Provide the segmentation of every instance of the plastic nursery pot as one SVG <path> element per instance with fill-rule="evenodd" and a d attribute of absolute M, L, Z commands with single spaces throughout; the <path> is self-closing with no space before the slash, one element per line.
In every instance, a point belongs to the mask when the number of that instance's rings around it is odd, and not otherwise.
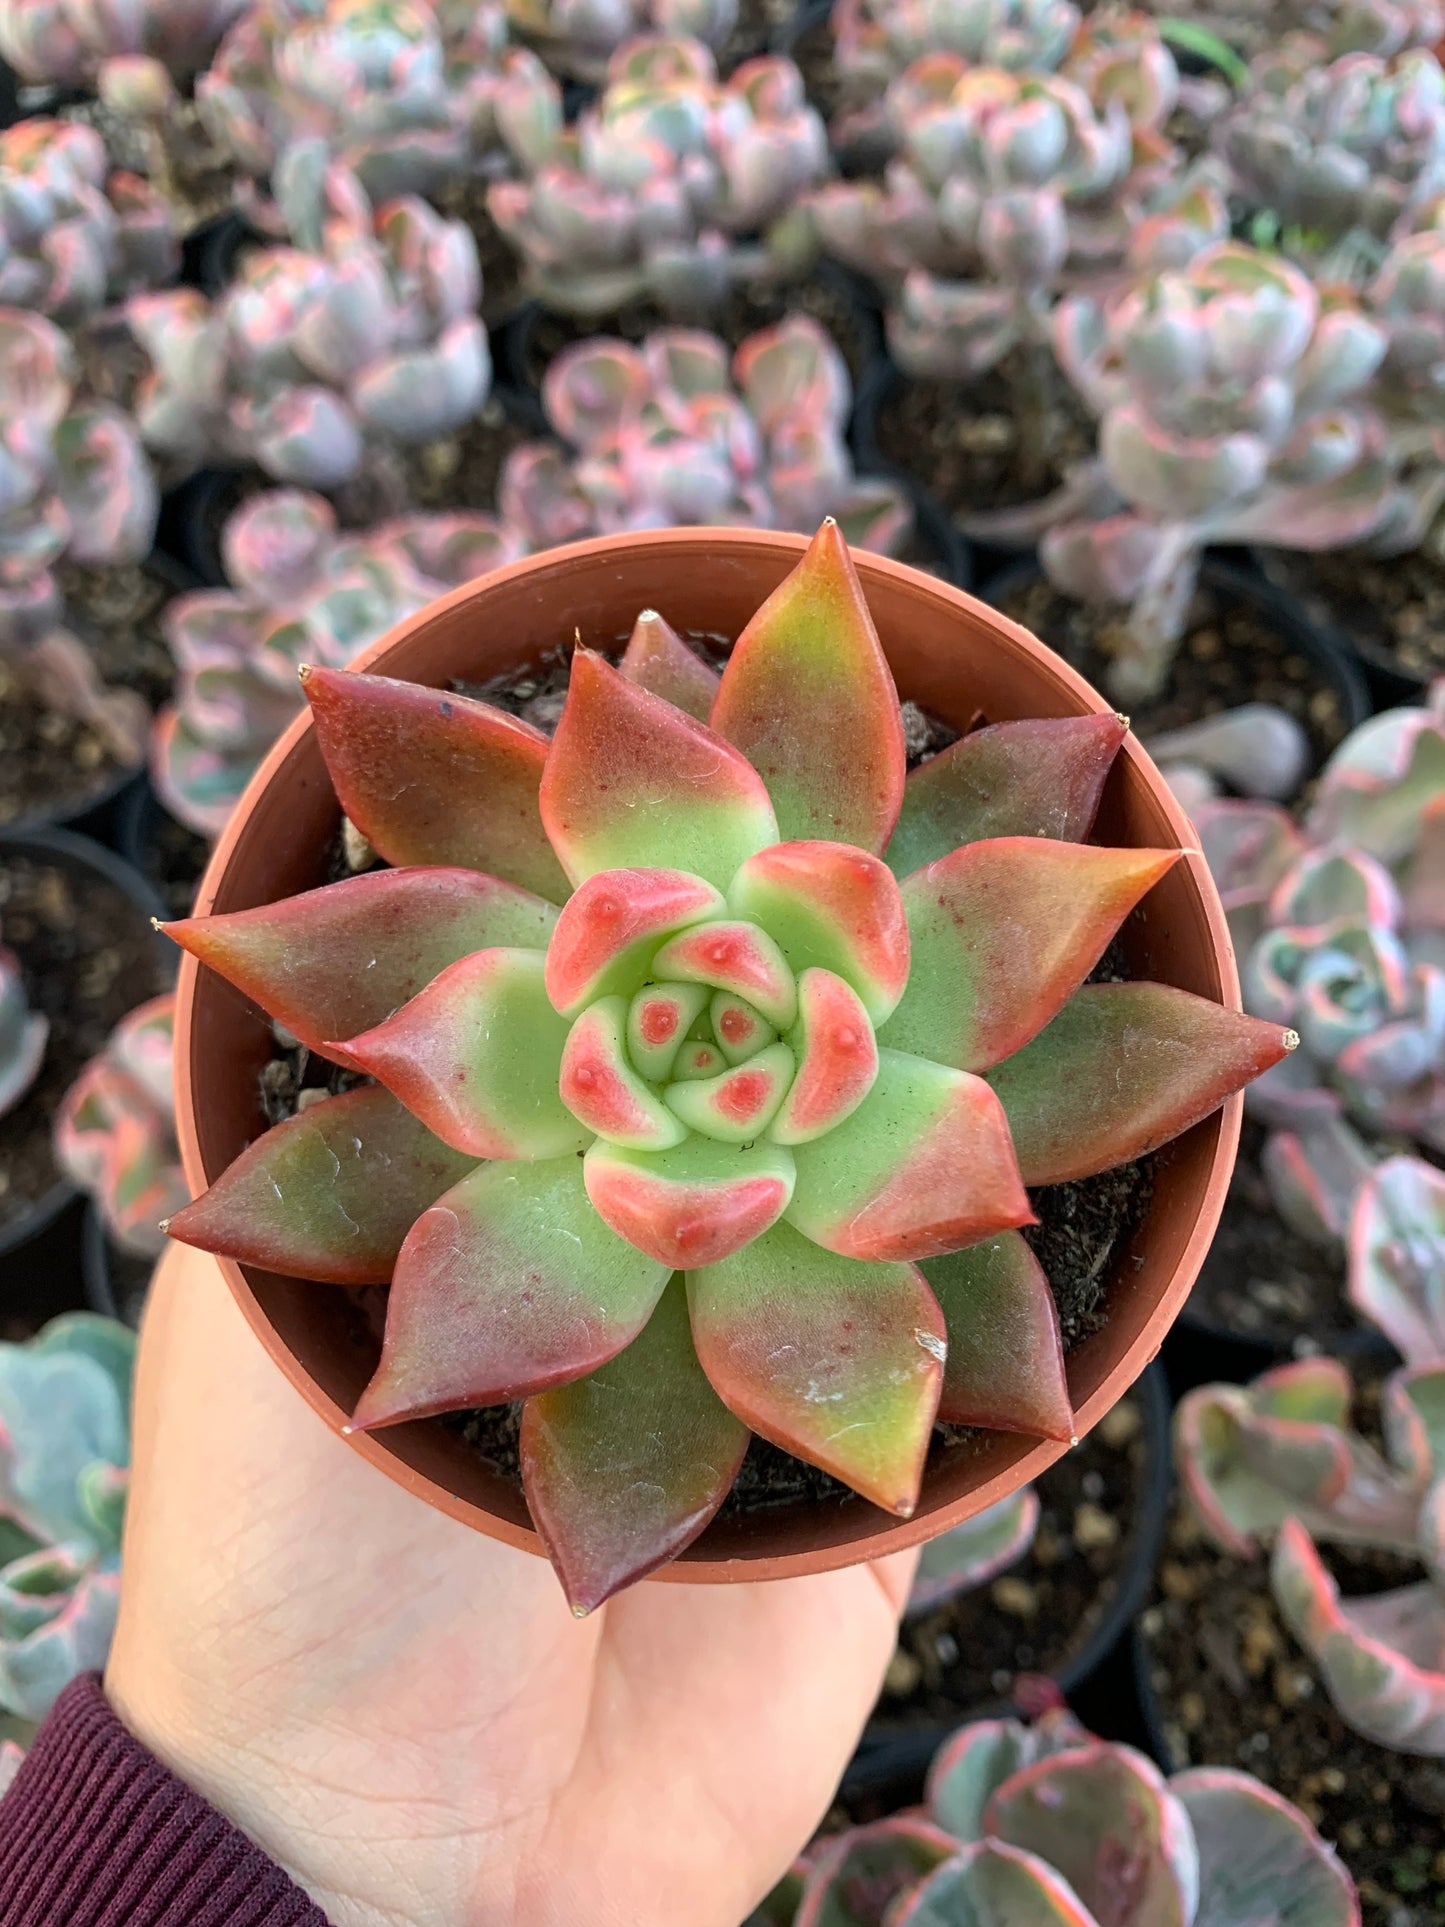
<path fill-rule="evenodd" d="M 642 607 L 657 607 L 681 632 L 734 638 L 803 554 L 802 536 L 742 529 L 673 529 L 598 540 L 541 553 L 461 587 L 398 625 L 355 666 L 440 687 L 457 678 L 480 682 L 520 669 L 575 634 L 590 647 L 619 648 Z M 975 721 L 1102 712 L 1109 705 L 1030 634 L 961 591 L 892 560 L 858 553 L 859 577 L 901 692 L 963 731 Z M 994 1434 L 932 1452 L 915 1516 L 904 1522 L 861 1501 L 773 1508 L 718 1519 L 662 1576 L 693 1583 L 776 1578 L 853 1564 L 925 1540 L 1017 1491 L 1063 1453 L 1063 1444 Z M 1117 1257 L 1106 1288 L 1107 1321 L 1070 1355 L 1069 1382 L 1080 1436 L 1104 1415 L 1152 1359 L 1188 1293 L 1218 1222 L 1239 1135 L 1239 1097 L 1160 1152 L 1151 1208 Z M 309 717 L 300 716 L 274 747 L 235 810 L 202 882 L 197 909 L 222 913 L 263 904 L 321 884 L 340 817 Z M 186 1176 L 195 1194 L 210 1185 L 262 1127 L 256 1078 L 274 1050 L 268 1021 L 234 989 L 187 957 L 182 960 L 176 1026 L 177 1123 Z M 376 1364 L 377 1347 L 343 1288 L 297 1281 L 225 1260 L 224 1274 L 267 1351 L 328 1424 L 340 1431 Z M 540 1553 L 519 1488 L 485 1465 L 455 1432 L 433 1420 L 352 1436 L 353 1448 L 427 1503 L 505 1542 Z M 1201 856 L 1179 861 L 1124 929 L 1130 970 L 1238 1008 L 1238 986 L 1226 923 Z M 1115 764 L 1097 823 L 1101 842 L 1119 846 L 1190 846 L 1191 827 L 1141 746 L 1130 738 Z"/>
<path fill-rule="evenodd" d="M 140 873 L 150 887 L 162 897 L 169 915 L 188 914 L 209 854 L 208 842 L 167 812 L 147 777 L 143 775 L 121 801 L 116 820 L 115 845 L 123 859 Z"/>
<path fill-rule="evenodd" d="M 1092 1633 L 1052 1675 L 1067 1699 L 1087 1691 L 1090 1682 L 1119 1647 L 1148 1598 L 1164 1539 L 1171 1489 L 1171 1396 L 1163 1368 L 1156 1362 L 1143 1373 L 1134 1390 L 1143 1416 L 1144 1461 L 1125 1559 L 1118 1573 L 1114 1594 Z M 905 1734 L 882 1732 L 870 1722 L 839 1789 L 844 1799 L 903 1805 L 917 1799 L 930 1760 L 949 1735 L 968 1720 L 995 1716 L 1007 1709 L 1007 1702 L 998 1699 L 961 1708 L 949 1723 L 924 1723 Z"/>
<path fill-rule="evenodd" d="M 109 1238 L 100 1212 L 93 1199 L 87 1201 L 81 1218 L 80 1241 L 80 1274 L 85 1303 L 90 1310 L 138 1329 L 153 1269 L 152 1262 L 119 1250 Z"/>

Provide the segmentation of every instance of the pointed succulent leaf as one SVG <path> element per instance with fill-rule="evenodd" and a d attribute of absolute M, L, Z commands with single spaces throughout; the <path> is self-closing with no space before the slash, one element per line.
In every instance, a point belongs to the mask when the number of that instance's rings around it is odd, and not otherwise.
<path fill-rule="evenodd" d="M 715 1044 L 700 1040 L 689 1039 L 680 1047 L 672 1074 L 674 1081 L 680 1082 L 714 1077 L 722 1072 L 728 1062 Z"/>
<path fill-rule="evenodd" d="M 796 1065 L 794 1079 L 770 1127 L 770 1135 L 781 1144 L 801 1144 L 826 1134 L 854 1113 L 870 1092 L 878 1075 L 878 1050 L 866 1010 L 853 987 L 827 969 L 805 969 L 798 980 L 798 1020 L 787 1035 Z"/>
<path fill-rule="evenodd" d="M 494 874 L 557 903 L 565 900 L 569 887 L 544 835 L 538 799 L 548 744 L 540 732 L 486 703 L 381 676 L 311 666 L 302 675 L 322 751 L 344 811 L 384 859 L 393 865 L 458 865 Z"/>
<path fill-rule="evenodd" d="M 571 1024 L 562 1053 L 559 1078 L 561 1101 L 586 1130 L 619 1145 L 632 1149 L 664 1150 L 683 1141 L 687 1126 L 632 1066 L 627 1048 L 628 1002 L 623 996 L 600 997 Z"/>
<path fill-rule="evenodd" d="M 745 1144 L 765 1132 L 782 1102 L 794 1075 L 794 1057 L 786 1044 L 774 1043 L 744 1062 L 731 1066 L 712 1079 L 685 1079 L 668 1086 L 663 1095 L 669 1108 L 691 1131 L 723 1143 Z"/>
<path fill-rule="evenodd" d="M 1048 1281 L 1024 1237 L 1010 1229 L 920 1265 L 944 1313 L 949 1343 L 939 1415 L 948 1421 L 1069 1441 L 1075 1435 L 1056 1306 Z"/>
<path fill-rule="evenodd" d="M 164 924 L 165 933 L 251 998 L 309 1048 L 347 1064 L 351 1061 L 335 1042 L 381 1024 L 452 963 L 476 951 L 499 946 L 544 948 L 557 920 L 556 907 L 524 889 L 471 869 L 440 867 L 378 870 L 254 909 Z"/>
<path fill-rule="evenodd" d="M 345 1284 L 388 1282 L 405 1237 L 421 1213 L 469 1169 L 474 1161 L 439 1141 L 383 1087 L 364 1086 L 312 1105 L 267 1132 L 238 1157 L 204 1195 L 171 1216 L 168 1234 L 185 1244 L 286 1275 Z"/>
<path fill-rule="evenodd" d="M 1039 1500 L 1032 1487 L 1026 1487 L 965 1522 L 948 1530 L 924 1545 L 905 1609 L 906 1617 L 923 1614 L 980 1587 L 1018 1562 L 1033 1543 L 1039 1520 Z"/>
<path fill-rule="evenodd" d="M 1348 1293 L 1353 1306 L 1386 1335 L 1407 1362 L 1423 1364 L 1445 1355 L 1445 1176 L 1421 1159 L 1403 1156 L 1383 1161 L 1365 1182 L 1357 1197 L 1349 1231 Z"/>
<path fill-rule="evenodd" d="M 1296 1519 L 1286 1519 L 1276 1539 L 1271 1566 L 1271 1588 L 1285 1622 L 1315 1660 L 1334 1705 L 1349 1726 L 1377 1744 L 1397 1751 L 1445 1756 L 1445 1598 L 1433 1582 L 1422 1582 L 1368 1598 L 1345 1601 L 1304 1527 Z"/>
<path fill-rule="evenodd" d="M 776 1041 L 776 1032 L 759 1011 L 744 999 L 729 991 L 719 990 L 709 999 L 709 1018 L 713 1035 L 728 1065 L 738 1065 Z"/>
<path fill-rule="evenodd" d="M 1089 1736 L 1066 1707 L 1061 1707 L 1028 1724 L 1012 1718 L 970 1722 L 948 1739 L 935 1755 L 928 1772 L 925 1791 L 928 1809 L 934 1820 L 965 1845 L 984 1838 L 983 1816 L 993 1793 L 1023 1767 L 1086 1743 Z"/>
<path fill-rule="evenodd" d="M 696 984 L 647 984 L 634 995 L 628 1007 L 626 1030 L 627 1053 L 634 1068 L 649 1081 L 659 1084 L 668 1080 L 688 1031 L 710 1002 L 707 986 Z M 722 1068 L 721 1057 L 713 1068 Z"/>
<path fill-rule="evenodd" d="M 1022 1769 L 993 1793 L 984 1816 L 985 1835 L 1047 1859 L 1094 1916 L 1122 1927 L 1191 1927 L 1199 1890 L 1198 1856 L 1189 1819 L 1153 1763 L 1129 1747 L 1094 1742 Z"/>
<path fill-rule="evenodd" d="M 988 1071 L 987 1080 L 1003 1102 L 1024 1182 L 1034 1186 L 1088 1176 L 1146 1154 L 1209 1115 L 1231 1094 L 1298 1046 L 1296 1034 L 1170 986 L 1147 983 L 1085 985 L 1033 1041 Z"/>
<path fill-rule="evenodd" d="M 588 1152 L 583 1167 L 588 1196 L 598 1214 L 617 1234 L 671 1268 L 713 1263 L 728 1256 L 772 1226 L 785 1210 L 796 1180 L 793 1158 L 785 1148 L 763 1141 L 752 1145 L 731 1144 L 694 1136 L 667 1152 L 634 1152 L 599 1139 Z"/>
<path fill-rule="evenodd" d="M 359 1429 L 535 1395 L 595 1371 L 629 1344 L 646 1323 L 666 1283 L 670 1268 L 646 1256 L 606 1227 L 589 1202 L 576 1155 L 539 1161 L 482 1164 L 444 1194 L 416 1221 L 403 1246 L 394 1271 L 381 1362 L 352 1419 Z"/>
<path fill-rule="evenodd" d="M 618 666 L 621 674 L 629 681 L 659 697 L 701 722 L 707 724 L 720 678 L 656 611 L 646 610 L 640 614 Z"/>
<path fill-rule="evenodd" d="M 524 1407 L 520 1443 L 523 1482 L 528 1506 L 575 1613 L 584 1613 L 677 1555 L 702 1532 L 731 1487 L 747 1447 L 748 1431 L 721 1401 L 698 1364 L 691 1339 L 684 1282 L 679 1275 L 668 1284 L 647 1323 L 630 1345 L 592 1374 L 530 1399 Z"/>
<path fill-rule="evenodd" d="M 824 1136 L 795 1146 L 798 1181 L 788 1213 L 789 1221 L 808 1238 L 844 1256 L 877 1260 L 918 1259 L 955 1250 L 995 1232 L 1035 1221 L 1019 1175 L 1003 1111 L 982 1080 L 904 1053 L 882 1050 L 877 1081 L 859 1108 Z"/>
<path fill-rule="evenodd" d="M 973 843 L 907 876 L 900 887 L 912 943 L 912 963 L 902 1001 L 879 1035 L 884 1047 L 924 1054 L 962 1070 L 982 1071 L 1019 1050 L 1054 1018 L 1087 976 L 1133 907 L 1178 858 L 1178 851 L 1101 849 L 1039 838 L 1009 837 Z"/>
<path fill-rule="evenodd" d="M 905 773 L 905 753 L 897 693 L 843 537 L 831 518 L 822 525 L 799 564 L 745 626 L 726 667 L 712 712 L 712 726 L 747 757 L 767 785 L 784 839 L 826 839 L 854 844 L 877 854 L 886 846 L 898 815 Z"/>
<path fill-rule="evenodd" d="M 574 655 L 566 703 L 548 756 L 541 789 L 542 816 L 551 844 L 574 885 L 601 871 L 669 862 L 724 889 L 745 858 L 778 839 L 776 822 L 763 780 L 743 756 L 709 728 L 646 689 L 634 685 L 596 653 L 579 649 Z"/>
<path fill-rule="evenodd" d="M 889 1917 L 889 1927 L 1100 1927 L 1063 1877 L 1041 1857 L 991 1839 L 965 1847 L 921 1884 Z"/>
<path fill-rule="evenodd" d="M 909 930 L 897 883 L 881 860 L 847 844 L 817 841 L 777 844 L 745 862 L 728 888 L 728 903 L 736 915 L 754 922 L 776 940 L 794 973 L 818 966 L 844 979 L 857 993 L 874 1025 L 882 1022 L 895 1009 L 909 979 Z"/>
<path fill-rule="evenodd" d="M 660 980 L 707 983 L 745 999 L 777 1030 L 789 1029 L 797 1018 L 797 993 L 794 977 L 778 944 L 759 925 L 740 920 L 719 919 L 694 925 L 663 945 L 652 960 L 652 974 Z"/>
<path fill-rule="evenodd" d="M 943 1319 L 920 1273 L 910 1264 L 866 1264 L 829 1254 L 785 1224 L 776 1224 L 746 1248 L 716 1263 L 688 1271 L 688 1296 L 695 1344 L 702 1367 L 730 1408 L 755 1432 L 842 1480 L 887 1511 L 908 1517 L 915 1506 L 937 1404 L 945 1345 Z"/>
<path fill-rule="evenodd" d="M 645 869 L 600 872 L 588 878 L 565 904 L 547 950 L 546 986 L 556 1009 L 565 1016 L 576 1016 L 596 997 L 639 991 L 652 972 L 653 960 L 662 944 L 678 931 L 718 916 L 726 907 L 724 897 L 705 879 L 679 870 Z"/>
<path fill-rule="evenodd" d="M 1360 1911 L 1354 1883 L 1332 1849 L 1294 1806 L 1249 1774 L 1225 1768 L 1207 1767 L 1176 1774 L 1169 1782 L 1169 1790 L 1188 1814 L 1199 1854 L 1200 1894 L 1193 1927 L 1237 1927 L 1241 1921 L 1268 1921 L 1280 1927 L 1359 1927 Z"/>
<path fill-rule="evenodd" d="M 378 1079 L 447 1144 L 476 1158 L 553 1158 L 584 1148 L 591 1134 L 565 1105 L 557 1083 L 569 1027 L 546 997 L 543 954 L 525 948 L 497 947 L 472 953 L 450 966 L 384 1023 L 344 1042 L 347 1058 Z"/>
<path fill-rule="evenodd" d="M 957 1851 L 957 1842 L 927 1819 L 901 1814 L 844 1832 L 823 1843 L 804 1876 L 801 1899 L 792 1927 L 881 1927 L 891 1904 Z"/>
<path fill-rule="evenodd" d="M 1001 723 L 968 734 L 909 773 L 898 822 L 885 853 L 887 864 L 900 878 L 964 845 L 999 837 L 1041 836 L 1068 843 L 1082 843 L 1092 824 L 1107 776 L 1128 729 L 1127 718 L 1107 714 Z"/>

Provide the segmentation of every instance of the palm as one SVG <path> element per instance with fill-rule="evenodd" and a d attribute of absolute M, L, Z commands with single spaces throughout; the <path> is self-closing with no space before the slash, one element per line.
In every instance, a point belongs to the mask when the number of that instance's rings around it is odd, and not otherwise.
<path fill-rule="evenodd" d="M 910 1560 L 781 1583 L 720 1588 L 644 1584 L 578 1623 L 545 1562 L 489 1541 L 417 1503 L 330 1435 L 262 1355 L 209 1259 L 174 1250 L 159 1269 L 141 1351 L 124 1603 L 106 1685 L 119 1710 L 144 1740 L 296 1875 L 340 1927 L 387 1922 L 524 1927 L 641 1927 L 648 1922 L 733 1927 L 777 1876 L 821 1815 L 886 1664 Z"/>

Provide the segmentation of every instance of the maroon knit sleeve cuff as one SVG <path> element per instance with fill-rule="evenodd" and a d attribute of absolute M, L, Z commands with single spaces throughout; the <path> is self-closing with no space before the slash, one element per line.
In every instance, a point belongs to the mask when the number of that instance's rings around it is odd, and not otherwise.
<path fill-rule="evenodd" d="M 61 1695 L 0 1806 L 0 1927 L 327 1927 L 325 1916 L 274 1863 L 205 1801 L 183 1784 L 129 1733 L 109 1707 L 96 1674 L 77 1679 Z"/>

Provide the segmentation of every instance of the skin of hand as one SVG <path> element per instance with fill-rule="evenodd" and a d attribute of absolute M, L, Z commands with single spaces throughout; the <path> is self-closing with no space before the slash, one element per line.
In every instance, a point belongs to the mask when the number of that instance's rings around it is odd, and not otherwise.
<path fill-rule="evenodd" d="M 175 1247 L 158 1267 L 140 1346 L 121 1612 L 105 1686 L 118 1715 L 156 1755 L 283 1865 L 338 1927 L 736 1927 L 780 1875 L 822 1816 L 880 1684 L 915 1555 L 792 1581 L 715 1586 L 644 1583 L 577 1622 L 544 1560 L 489 1540 L 409 1496 L 329 1431 L 266 1357 L 209 1257 Z"/>

